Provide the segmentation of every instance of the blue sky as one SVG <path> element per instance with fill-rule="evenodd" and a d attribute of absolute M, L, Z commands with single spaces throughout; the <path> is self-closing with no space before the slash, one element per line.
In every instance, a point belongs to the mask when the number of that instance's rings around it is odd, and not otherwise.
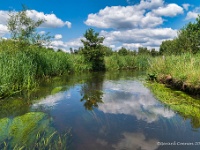
<path fill-rule="evenodd" d="M 13 10 L 17 11 L 21 10 L 23 3 L 31 10 L 27 14 L 31 18 L 36 20 L 40 18 L 45 19 L 46 23 L 41 26 L 37 31 L 41 33 L 50 32 L 52 36 L 56 36 L 52 41 L 52 47 L 56 49 L 60 48 L 67 52 L 71 46 L 73 48 L 78 48 L 81 44 L 80 40 L 83 36 L 84 32 L 89 28 L 93 28 L 103 36 L 105 37 L 104 44 L 116 50 L 122 47 L 134 50 L 141 46 L 145 47 L 158 49 L 163 40 L 173 39 L 175 37 L 178 30 L 190 21 L 194 21 L 197 16 L 200 12 L 200 2 L 188 0 L 121 0 L 75 0 L 71 1 L 61 0 L 7 0 L 1 2 L 0 9 L 0 37 L 9 37 L 9 33 L 6 26 L 7 14 L 9 10 Z"/>

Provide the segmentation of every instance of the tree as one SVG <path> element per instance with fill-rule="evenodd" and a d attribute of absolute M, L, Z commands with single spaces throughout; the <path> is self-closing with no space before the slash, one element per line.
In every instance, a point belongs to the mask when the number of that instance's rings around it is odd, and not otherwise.
<path fill-rule="evenodd" d="M 178 42 L 180 47 L 178 48 L 183 49 L 187 51 L 192 53 L 196 53 L 200 50 L 199 45 L 200 47 L 200 15 L 197 16 L 199 17 L 197 17 L 195 22 L 191 23 L 191 22 L 189 23 L 178 32 Z"/>
<path fill-rule="evenodd" d="M 150 51 L 145 47 L 139 47 L 138 50 L 138 54 L 141 55 L 146 55 L 150 54 Z"/>
<path fill-rule="evenodd" d="M 129 51 L 125 48 L 123 47 L 118 50 L 118 54 L 123 56 L 128 55 Z"/>
<path fill-rule="evenodd" d="M 91 63 L 92 65 L 92 70 L 97 71 L 101 70 L 105 70 L 105 66 L 104 57 L 105 53 L 104 52 L 102 42 L 103 44 L 104 37 L 100 37 L 99 35 L 100 34 L 96 32 L 91 28 L 87 30 L 86 31 L 84 35 L 85 39 L 84 41 L 82 38 L 81 42 L 83 43 L 84 47 L 82 50 L 82 54 L 84 55 L 86 61 Z"/>
<path fill-rule="evenodd" d="M 24 44 L 32 44 L 42 46 L 40 45 L 46 44 L 49 42 L 52 37 L 47 35 L 50 33 L 44 34 L 42 34 L 42 35 L 36 32 L 36 30 L 41 24 L 45 22 L 45 20 L 41 19 L 40 19 L 36 21 L 32 19 L 27 16 L 27 9 L 25 6 L 21 6 L 24 8 L 22 10 L 18 12 L 12 11 L 9 13 L 9 17 L 7 25 L 7 27 L 11 34 L 11 38 Z"/>

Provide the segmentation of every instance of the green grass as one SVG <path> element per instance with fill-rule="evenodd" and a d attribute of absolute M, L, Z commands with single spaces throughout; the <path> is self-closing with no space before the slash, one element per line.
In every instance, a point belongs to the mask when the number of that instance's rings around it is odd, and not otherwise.
<path fill-rule="evenodd" d="M 105 57 L 105 60 L 106 70 L 121 70 L 126 69 L 124 70 L 129 69 L 146 69 L 148 66 L 148 61 L 147 61 L 149 56 L 145 55 L 144 56 L 140 55 L 136 56 L 131 55 L 121 56 L 117 54 L 112 55 L 107 57 Z"/>
<path fill-rule="evenodd" d="M 200 60 L 200 54 L 193 55 L 188 53 L 189 54 L 184 54 L 177 56 L 173 55 L 164 57 L 155 57 L 155 58 L 150 60 L 149 63 L 150 68 L 149 66 L 148 72 L 152 74 L 156 74 L 158 78 L 158 80 L 162 79 L 165 75 L 171 75 L 173 79 L 178 80 L 176 81 L 181 81 L 185 83 L 194 87 L 200 87 Z"/>
<path fill-rule="evenodd" d="M 86 62 L 83 55 L 77 55 L 61 52 L 56 52 L 52 49 L 30 45 L 23 48 L 20 43 L 15 41 L 9 40 L 1 40 L 0 43 L 0 99 L 14 94 L 23 91 L 27 90 L 31 90 L 37 87 L 39 82 L 39 79 L 43 78 L 47 78 L 55 76 L 58 76 L 72 72 L 77 72 L 79 73 L 85 71 L 92 71 L 92 63 Z M 106 70 L 113 70 L 136 69 L 143 69 L 147 68 L 148 64 L 148 56 L 144 56 L 140 55 L 136 56 L 121 56 L 117 54 L 105 57 L 105 62 Z"/>
<path fill-rule="evenodd" d="M 22 90 L 28 90 L 32 89 L 37 86 L 39 78 L 46 77 L 62 75 L 62 74 L 67 73 L 72 70 L 69 55 L 64 53 L 51 51 L 44 48 L 30 47 L 30 48 L 26 50 L 10 51 L 0 51 L 0 73 L 1 71 L 0 78 L 0 97 L 2 97 L 10 95 L 16 92 L 18 92 Z"/>

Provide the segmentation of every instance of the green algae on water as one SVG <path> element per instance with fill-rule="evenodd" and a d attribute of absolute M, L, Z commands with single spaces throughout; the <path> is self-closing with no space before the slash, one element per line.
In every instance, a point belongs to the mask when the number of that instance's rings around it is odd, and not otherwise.
<path fill-rule="evenodd" d="M 179 114 L 185 119 L 190 119 L 191 121 L 192 126 L 195 128 L 199 128 L 200 126 L 200 100 L 196 99 L 195 99 L 184 93 L 180 91 L 173 91 L 172 89 L 165 87 L 165 85 L 154 82 L 148 82 L 146 85 L 148 86 L 156 98 L 163 103 L 168 107 L 173 110 Z"/>

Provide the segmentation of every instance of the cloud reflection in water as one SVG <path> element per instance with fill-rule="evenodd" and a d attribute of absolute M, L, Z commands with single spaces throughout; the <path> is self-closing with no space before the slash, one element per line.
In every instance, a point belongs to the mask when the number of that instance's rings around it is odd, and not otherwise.
<path fill-rule="evenodd" d="M 56 106 L 59 102 L 60 101 L 64 99 L 67 99 L 71 97 L 71 93 L 68 91 L 64 91 L 66 92 L 60 92 L 56 94 L 52 95 L 50 95 L 38 101 L 34 104 L 32 106 L 33 108 L 37 108 L 41 106 L 48 107 L 52 107 Z"/>
<path fill-rule="evenodd" d="M 159 141 L 155 139 L 148 139 L 143 135 L 145 134 L 139 133 L 129 133 L 125 132 L 124 134 L 123 132 L 123 136 L 124 138 L 119 141 L 116 145 L 113 145 L 113 148 L 116 150 L 120 150 L 124 149 L 129 150 L 140 150 L 138 149 L 145 150 L 154 150 L 158 148 L 157 142 Z"/>
<path fill-rule="evenodd" d="M 168 109 L 163 108 L 153 96 L 150 91 L 150 90 L 146 88 L 143 84 L 137 81 L 106 81 L 104 84 L 104 92 L 103 99 L 104 103 L 103 104 L 99 104 L 99 110 L 103 111 L 104 113 L 119 114 L 133 115 L 134 116 L 139 120 L 141 120 L 145 121 L 149 123 L 156 121 L 160 117 L 170 118 L 174 116 L 174 112 Z"/>

